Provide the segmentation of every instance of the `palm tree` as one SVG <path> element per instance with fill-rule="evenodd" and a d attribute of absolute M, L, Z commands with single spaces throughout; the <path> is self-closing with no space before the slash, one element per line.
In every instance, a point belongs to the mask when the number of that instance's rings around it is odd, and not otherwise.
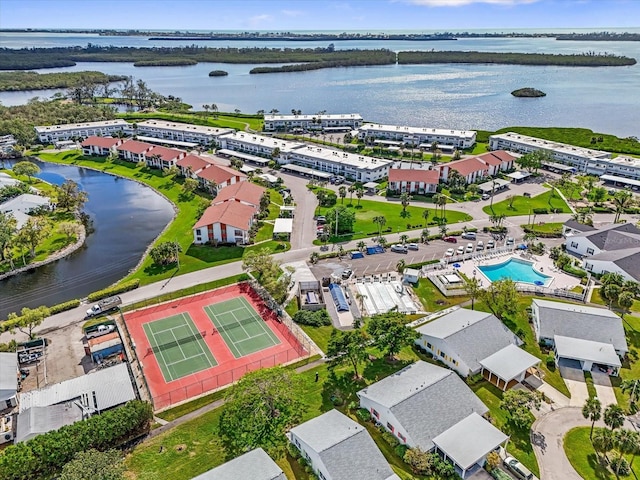
<path fill-rule="evenodd" d="M 441 211 L 440 218 L 444 219 L 445 217 L 445 209 L 447 200 L 445 195 L 441 194 L 438 194 L 434 195 L 433 200 L 436 205 L 440 207 Z"/>
<path fill-rule="evenodd" d="M 406 265 L 406 262 L 402 259 L 397 262 L 396 267 L 397 272 L 401 274 L 403 273 Z"/>
<path fill-rule="evenodd" d="M 364 195 L 365 190 L 361 187 L 358 187 L 356 190 L 356 195 L 358 199 L 358 206 L 360 206 L 360 202 L 362 198 Z"/>
<path fill-rule="evenodd" d="M 613 197 L 612 202 L 614 205 L 615 210 L 615 214 L 614 223 L 618 223 L 620 216 L 624 211 L 628 207 L 633 203 L 633 197 L 632 193 L 625 190 L 618 190 Z"/>
<path fill-rule="evenodd" d="M 351 185 L 350 187 L 349 185 L 348 191 L 350 195 L 350 205 L 352 205 L 353 201 L 352 203 L 353 198 L 353 194 L 356 190 L 356 186 L 355 185 Z"/>
<path fill-rule="evenodd" d="M 388 243 L 387 239 L 385 237 L 381 236 L 379 236 L 377 240 L 377 242 L 380 246 L 384 248 Z"/>
<path fill-rule="evenodd" d="M 378 224 L 378 235 L 380 238 L 382 228 L 386 223 L 386 218 L 383 216 L 375 216 L 372 220 L 374 224 Z"/>
<path fill-rule="evenodd" d="M 407 234 L 403 234 L 399 237 L 400 239 L 400 240 L 403 245 L 407 242 L 408 238 L 409 238 Z"/>
<path fill-rule="evenodd" d="M 478 279 L 474 276 L 475 277 L 469 279 L 465 281 L 464 287 L 466 292 L 471 299 L 472 303 L 472 310 L 474 310 L 474 305 L 475 299 L 479 297 L 482 291 L 480 284 Z"/>
<path fill-rule="evenodd" d="M 604 286 L 613 284 L 614 285 L 623 286 L 625 282 L 624 277 L 620 274 L 616 272 L 608 272 L 603 274 L 600 280 Z"/>
<path fill-rule="evenodd" d="M 616 404 L 611 404 L 605 409 L 603 418 L 605 423 L 612 431 L 619 428 L 623 425 L 625 420 L 625 416 L 624 412 L 622 408 Z"/>
<path fill-rule="evenodd" d="M 618 305 L 623 309 L 622 317 L 626 313 L 628 313 L 630 308 L 633 304 L 635 299 L 633 293 L 628 291 L 622 291 L 619 295 L 617 301 Z"/>
<path fill-rule="evenodd" d="M 344 204 L 344 200 L 347 194 L 347 188 L 344 186 L 340 186 L 338 191 L 338 195 L 340 196 L 342 203 L 343 204 Z"/>
<path fill-rule="evenodd" d="M 424 220 L 424 227 L 426 227 L 428 223 L 428 219 L 430 215 L 430 210 L 425 208 L 422 213 L 422 217 Z"/>
<path fill-rule="evenodd" d="M 429 230 L 428 228 L 424 228 L 421 233 L 421 241 L 425 243 L 428 243 L 429 235 L 430 235 Z"/>
<path fill-rule="evenodd" d="M 366 243 L 362 240 L 358 242 L 356 246 L 357 247 L 359 251 L 363 251 L 366 247 Z"/>
<path fill-rule="evenodd" d="M 606 458 L 606 454 L 613 449 L 614 445 L 614 441 L 613 436 L 611 431 L 604 428 L 598 428 L 595 432 L 592 440 L 592 444 L 596 452 L 602 454 L 603 457 Z"/>
<path fill-rule="evenodd" d="M 218 106 L 214 103 L 210 104 L 210 106 L 211 111 L 214 113 L 214 118 L 217 118 Z"/>
<path fill-rule="evenodd" d="M 406 209 L 409 205 L 411 198 L 411 196 L 407 193 L 405 192 L 400 195 L 400 200 L 403 208 L 402 215 L 406 215 Z"/>
<path fill-rule="evenodd" d="M 205 114 L 205 118 L 207 118 L 209 113 L 210 105 L 206 104 L 203 104 L 202 106 L 206 113 Z"/>
<path fill-rule="evenodd" d="M 591 429 L 590 434 L 590 439 L 593 439 L 593 433 L 595 422 L 601 418 L 602 412 L 602 406 L 600 401 L 596 398 L 589 398 L 585 403 L 582 409 L 582 413 L 584 418 L 592 421 Z"/>
<path fill-rule="evenodd" d="M 617 478 L 619 478 L 620 467 L 623 459 L 623 454 L 627 453 L 631 454 L 634 452 L 636 445 L 634 435 L 636 433 L 626 429 L 622 429 L 614 433 L 614 442 L 615 446 L 618 451 L 618 457 L 615 465 L 614 472 Z"/>
<path fill-rule="evenodd" d="M 355 297 L 359 304 L 360 312 L 362 313 L 364 310 L 364 302 L 368 297 L 367 295 L 359 293 L 356 293 Z"/>
<path fill-rule="evenodd" d="M 640 398 L 640 379 L 631 379 L 622 381 L 621 386 L 622 391 L 629 394 L 630 398 L 631 414 L 636 412 L 633 410 L 637 410 L 637 403 Z"/>

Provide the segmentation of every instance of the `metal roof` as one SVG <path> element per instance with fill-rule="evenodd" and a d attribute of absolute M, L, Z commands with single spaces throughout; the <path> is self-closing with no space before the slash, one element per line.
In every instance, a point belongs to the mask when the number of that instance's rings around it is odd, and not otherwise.
<path fill-rule="evenodd" d="M 515 345 L 511 344 L 480 361 L 480 365 L 507 382 L 516 377 L 523 372 L 539 363 L 541 360 Z"/>
<path fill-rule="evenodd" d="M 281 167 L 282 170 L 286 170 L 305 175 L 316 176 L 316 177 L 328 179 L 332 176 L 332 174 L 316 170 L 302 166 L 294 164 L 286 164 Z"/>
<path fill-rule="evenodd" d="M 286 480 L 286 476 L 281 469 L 267 454 L 262 448 L 257 448 L 246 453 L 230 461 L 208 471 L 194 478 L 193 480 L 240 480 L 244 479 L 259 480 Z"/>
<path fill-rule="evenodd" d="M 531 175 L 530 173 L 521 171 L 518 171 L 507 174 L 507 176 L 516 180 L 519 180 L 527 178 Z"/>
<path fill-rule="evenodd" d="M 281 233 L 292 233 L 293 229 L 293 219 L 281 218 L 276 218 L 273 231 L 274 234 Z"/>
<path fill-rule="evenodd" d="M 11 398 L 15 396 L 17 391 L 17 384 L 18 362 L 16 353 L 10 352 L 2 352 L 0 355 L 0 402 Z"/>
<path fill-rule="evenodd" d="M 43 407 L 33 407 L 23 411 L 17 417 L 17 430 L 15 440 L 17 443 L 29 440 L 37 436 L 60 428 L 66 425 L 72 424 L 83 419 L 83 411 L 79 406 L 73 403 L 65 403 L 67 404 L 54 405 Z"/>
<path fill-rule="evenodd" d="M 510 181 L 502 179 L 496 179 L 489 181 L 478 185 L 479 190 L 483 192 L 483 193 L 487 193 L 491 192 L 494 188 L 497 189 L 505 186 L 510 184 Z M 495 182 L 495 187 L 494 185 Z"/>
<path fill-rule="evenodd" d="M 627 344 L 621 318 L 613 312 L 607 309 L 567 303 L 533 299 L 533 305 L 538 307 L 539 319 L 540 337 L 550 339 L 556 335 L 604 343 L 611 343 L 616 351 L 628 352 Z"/>
<path fill-rule="evenodd" d="M 614 175 L 606 174 L 600 176 L 600 179 L 606 181 L 623 183 L 634 186 L 640 186 L 640 181 L 628 178 L 618 176 Z"/>
<path fill-rule="evenodd" d="M 589 361 L 619 367 L 621 366 L 621 362 L 612 345 L 608 343 L 603 343 L 575 338 L 571 338 L 557 335 L 553 338 L 558 356 L 565 358 L 578 360 Z"/>
<path fill-rule="evenodd" d="M 482 459 L 488 454 L 506 441 L 508 437 L 478 414 L 474 412 L 433 439 L 434 444 L 461 468 L 465 470 L 471 467 Z"/>
<path fill-rule="evenodd" d="M 115 366 L 103 369 L 53 385 L 44 388 L 23 393 L 20 396 L 20 413 L 32 407 L 46 406 L 58 404 L 78 399 L 86 407 L 91 409 L 104 410 L 120 405 L 136 398 L 129 374 L 128 366 L 125 362 Z"/>

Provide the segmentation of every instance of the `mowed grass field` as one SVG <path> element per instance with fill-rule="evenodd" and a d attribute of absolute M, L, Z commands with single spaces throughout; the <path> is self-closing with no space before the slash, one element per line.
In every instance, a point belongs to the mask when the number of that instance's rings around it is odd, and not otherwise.
<path fill-rule="evenodd" d="M 512 199 L 508 199 L 483 207 L 483 212 L 490 215 L 520 216 L 533 214 L 535 209 L 547 209 L 549 213 L 571 213 L 571 210 L 565 201 L 554 191 L 550 190 L 535 197 L 513 196 L 512 208 L 508 207 Z"/>
<path fill-rule="evenodd" d="M 338 238 L 334 238 L 330 241 L 343 241 L 370 237 L 378 235 L 378 225 L 372 222 L 374 217 L 381 216 L 385 217 L 386 223 L 381 229 L 383 235 L 401 232 L 414 229 L 422 229 L 425 221 L 422 215 L 425 208 L 420 206 L 409 205 L 404 216 L 402 214 L 403 208 L 399 202 L 382 202 L 370 200 L 361 200 L 359 207 L 355 198 L 351 206 L 348 196 L 344 201 L 344 206 L 355 211 L 354 233 L 349 235 L 342 235 Z M 448 227 L 452 230 L 458 229 L 454 224 L 473 220 L 470 215 L 461 212 L 445 210 Z M 439 211 L 433 208 L 427 208 L 429 215 L 430 228 L 435 231 L 436 225 L 432 223 L 434 217 L 438 217 Z M 316 214 L 325 216 L 332 207 L 318 207 Z M 337 206 L 342 205 L 342 200 L 338 199 Z"/>

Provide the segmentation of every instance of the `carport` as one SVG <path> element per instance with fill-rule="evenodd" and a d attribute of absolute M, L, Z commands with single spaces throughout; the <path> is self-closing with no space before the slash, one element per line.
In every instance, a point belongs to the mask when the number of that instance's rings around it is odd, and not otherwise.
<path fill-rule="evenodd" d="M 523 381 L 525 377 L 534 373 L 535 369 L 540 362 L 538 358 L 515 345 L 510 344 L 479 362 L 482 367 L 482 374 L 488 381 L 504 391 Z"/>
<path fill-rule="evenodd" d="M 486 193 L 497 192 L 507 188 L 510 183 L 509 181 L 502 179 L 496 179 L 477 185 L 481 193 Z"/>
<path fill-rule="evenodd" d="M 293 218 L 277 218 L 274 225 L 273 236 L 276 237 L 276 236 L 281 237 L 290 238 L 293 228 Z"/>
<path fill-rule="evenodd" d="M 555 357 L 557 365 L 566 364 L 572 364 L 579 365 L 583 371 L 591 371 L 594 367 L 606 369 L 608 375 L 617 376 L 621 366 L 621 362 L 612 344 L 554 335 L 555 351 Z"/>
<path fill-rule="evenodd" d="M 332 174 L 316 170 L 302 166 L 293 164 L 286 164 L 281 166 L 281 170 L 293 173 L 299 174 L 299 175 L 323 181 L 324 180 L 329 180 L 332 176 Z"/>
<path fill-rule="evenodd" d="M 368 182 L 364 184 L 363 183 L 363 188 L 367 189 L 367 194 L 371 194 L 371 195 L 375 194 L 379 185 L 377 182 Z"/>
<path fill-rule="evenodd" d="M 513 183 L 520 183 L 527 179 L 531 174 L 527 172 L 519 171 L 517 171 L 506 175 L 512 179 Z"/>

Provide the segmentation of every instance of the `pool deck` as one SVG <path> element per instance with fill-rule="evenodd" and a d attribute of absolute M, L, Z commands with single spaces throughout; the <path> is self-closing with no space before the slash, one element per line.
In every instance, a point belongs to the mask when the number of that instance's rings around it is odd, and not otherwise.
<path fill-rule="evenodd" d="M 509 253 L 501 256 L 486 260 L 469 260 L 461 262 L 459 270 L 469 278 L 473 277 L 475 271 L 477 276 L 484 286 L 491 282 L 477 267 L 480 266 L 497 265 L 505 262 L 511 258 L 533 262 L 534 269 L 541 273 L 552 277 L 553 279 L 547 288 L 559 288 L 570 289 L 580 284 L 580 279 L 566 274 L 555 267 L 552 260 L 547 255 L 541 256 L 524 256 L 514 251 L 513 253 Z"/>

